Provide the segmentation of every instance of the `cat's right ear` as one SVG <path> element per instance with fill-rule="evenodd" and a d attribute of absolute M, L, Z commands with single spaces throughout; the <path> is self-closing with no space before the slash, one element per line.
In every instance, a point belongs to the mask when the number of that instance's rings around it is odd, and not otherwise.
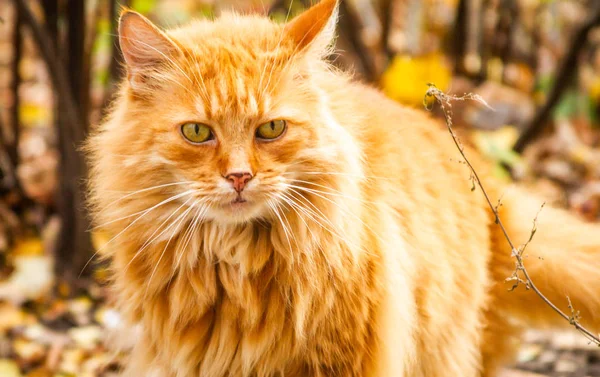
<path fill-rule="evenodd" d="M 121 14 L 119 22 L 119 41 L 128 72 L 128 78 L 133 88 L 140 84 L 140 75 L 149 68 L 166 61 L 170 60 L 173 55 L 179 52 L 177 45 L 163 32 L 156 27 L 146 18 L 137 12 L 126 10 Z"/>
<path fill-rule="evenodd" d="M 289 38 L 293 40 L 297 46 L 296 52 L 309 51 L 313 51 L 320 55 L 327 55 L 330 51 L 329 47 L 333 44 L 335 34 L 338 12 L 339 0 L 320 0 L 320 2 L 306 10 L 286 25 L 285 30 Z"/>

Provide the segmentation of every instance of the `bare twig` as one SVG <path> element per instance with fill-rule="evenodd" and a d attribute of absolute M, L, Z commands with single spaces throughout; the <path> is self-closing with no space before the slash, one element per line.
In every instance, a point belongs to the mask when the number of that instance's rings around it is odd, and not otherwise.
<path fill-rule="evenodd" d="M 466 157 L 465 150 L 458 137 L 453 129 L 453 125 L 451 109 L 451 102 L 456 101 L 475 100 L 489 107 L 477 94 L 466 94 L 462 96 L 456 96 L 447 94 L 438 89 L 435 85 L 429 83 L 429 88 L 425 94 L 424 103 L 426 108 L 430 111 L 435 100 L 440 104 L 445 118 L 447 128 L 451 136 L 465 163 L 470 170 L 471 178 L 481 190 L 488 205 L 495 217 L 495 222 L 500 228 L 511 249 L 511 254 L 515 258 L 516 268 L 514 273 L 505 280 L 510 281 L 514 281 L 513 290 L 519 284 L 524 284 L 526 288 L 532 290 L 551 308 L 579 331 L 590 341 L 600 346 L 600 338 L 584 327 L 580 324 L 578 315 L 573 308 L 569 298 L 567 298 L 571 312 L 571 315 L 566 314 L 547 298 L 537 287 L 532 280 L 524 264 L 523 257 L 523 252 L 532 239 L 537 229 L 537 216 L 534 218 L 532 230 L 528 241 L 520 247 L 516 247 L 510 238 L 504 225 L 499 216 L 498 205 L 494 206 L 481 181 L 478 174 L 471 163 Z"/>

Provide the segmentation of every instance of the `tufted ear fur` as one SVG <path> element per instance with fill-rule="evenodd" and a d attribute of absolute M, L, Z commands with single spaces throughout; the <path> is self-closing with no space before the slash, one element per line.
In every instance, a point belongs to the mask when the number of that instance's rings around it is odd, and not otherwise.
<path fill-rule="evenodd" d="M 302 51 L 308 49 L 315 51 L 320 54 L 327 54 L 335 36 L 335 30 L 337 22 L 338 6 L 338 0 L 322 0 L 304 12 L 291 21 L 286 26 L 286 30 L 287 36 L 293 40 L 298 46 L 297 50 Z"/>
<path fill-rule="evenodd" d="M 155 26 L 146 18 L 138 13 L 132 11 L 126 10 L 121 15 L 119 23 L 119 42 L 128 70 L 128 77 L 130 82 L 134 88 L 138 80 L 138 76 L 146 70 L 156 65 L 170 60 L 172 56 L 180 52 L 176 44 L 164 33 Z"/>

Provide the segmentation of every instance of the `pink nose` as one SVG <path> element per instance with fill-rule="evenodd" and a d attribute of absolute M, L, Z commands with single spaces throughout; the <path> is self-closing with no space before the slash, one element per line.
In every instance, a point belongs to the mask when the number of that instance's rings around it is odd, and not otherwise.
<path fill-rule="evenodd" d="M 254 176 L 249 172 L 236 172 L 234 173 L 229 173 L 225 178 L 231 182 L 234 189 L 239 193 L 243 191 L 246 185 Z"/>

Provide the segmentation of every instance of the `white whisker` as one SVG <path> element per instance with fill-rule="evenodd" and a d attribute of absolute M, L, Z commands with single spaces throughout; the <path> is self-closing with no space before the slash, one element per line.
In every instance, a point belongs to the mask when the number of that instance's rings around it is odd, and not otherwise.
<path fill-rule="evenodd" d="M 320 193 L 316 192 L 313 190 L 307 189 L 300 186 L 293 186 L 297 189 L 299 189 L 317 196 L 329 202 L 334 205 L 340 210 L 344 213 L 350 215 L 361 223 L 364 227 L 372 232 L 372 234 L 380 240 L 382 240 L 377 232 L 368 225 L 359 217 L 355 214 L 345 209 L 332 199 L 328 198 Z M 294 188 L 289 188 L 292 189 Z"/>
<path fill-rule="evenodd" d="M 308 184 L 327 189 L 333 191 L 333 192 L 319 190 L 305 187 L 288 184 L 291 187 L 300 188 L 298 189 L 303 189 L 310 192 L 315 192 L 325 194 L 357 201 L 368 205 L 377 204 L 373 201 L 368 201 L 363 199 L 357 198 L 343 194 L 341 191 L 334 189 L 328 186 L 317 184 L 313 182 L 294 179 L 292 182 L 296 182 Z"/>
<path fill-rule="evenodd" d="M 194 192 L 196 190 L 188 190 L 184 192 L 168 198 L 155 205 L 148 209 L 143 212 L 145 213 L 135 219 L 126 227 L 101 247 L 98 251 L 99 252 L 102 250 L 109 244 L 116 239 L 126 231 L 132 226 L 144 217 L 155 209 L 163 205 L 178 199 L 187 195 Z"/>
<path fill-rule="evenodd" d="M 193 197 L 189 197 L 182 205 L 180 205 L 177 209 L 170 213 L 168 217 L 159 225 L 142 245 L 140 249 L 136 253 L 133 258 L 129 261 L 124 270 L 126 272 L 133 261 L 147 248 L 155 241 L 159 238 L 175 224 L 175 221 L 168 226 L 159 234 L 155 236 L 156 233 L 179 211 L 185 206 L 186 206 L 189 201 L 193 199 Z"/>
<path fill-rule="evenodd" d="M 293 258 L 293 250 L 290 239 L 288 234 L 288 230 L 285 225 L 280 215 L 278 210 L 275 206 L 275 202 L 272 200 L 268 200 L 267 202 L 269 206 L 272 210 L 276 216 L 278 218 L 284 232 L 285 237 L 286 237 L 289 248 L 290 253 L 289 253 Z"/>
<path fill-rule="evenodd" d="M 192 219 L 190 227 L 188 227 L 189 235 L 188 233 L 187 240 L 184 233 L 185 244 L 183 246 L 175 267 L 179 267 L 184 253 L 188 245 L 192 239 L 199 226 L 201 225 L 204 215 L 208 209 L 208 204 L 199 203 L 202 204 L 199 206 L 193 219 Z"/>
<path fill-rule="evenodd" d="M 158 185 L 138 190 L 131 192 L 122 192 L 127 194 L 120 198 L 113 201 L 107 205 L 100 211 L 105 210 L 111 206 L 123 200 L 135 195 L 162 188 L 180 185 L 189 184 L 194 183 L 191 181 L 185 181 L 181 182 L 178 182 Z M 115 192 L 117 191 L 113 191 L 111 192 Z"/>
<path fill-rule="evenodd" d="M 153 276 L 154 276 L 161 261 L 171 241 L 177 232 L 177 227 L 173 227 L 173 231 L 166 244 L 156 264 L 148 281 L 144 295 L 146 298 Z M 185 217 L 194 207 L 198 203 L 197 199 L 192 205 L 181 214 L 178 217 L 172 224 L 176 224 L 181 225 L 185 219 Z"/>

